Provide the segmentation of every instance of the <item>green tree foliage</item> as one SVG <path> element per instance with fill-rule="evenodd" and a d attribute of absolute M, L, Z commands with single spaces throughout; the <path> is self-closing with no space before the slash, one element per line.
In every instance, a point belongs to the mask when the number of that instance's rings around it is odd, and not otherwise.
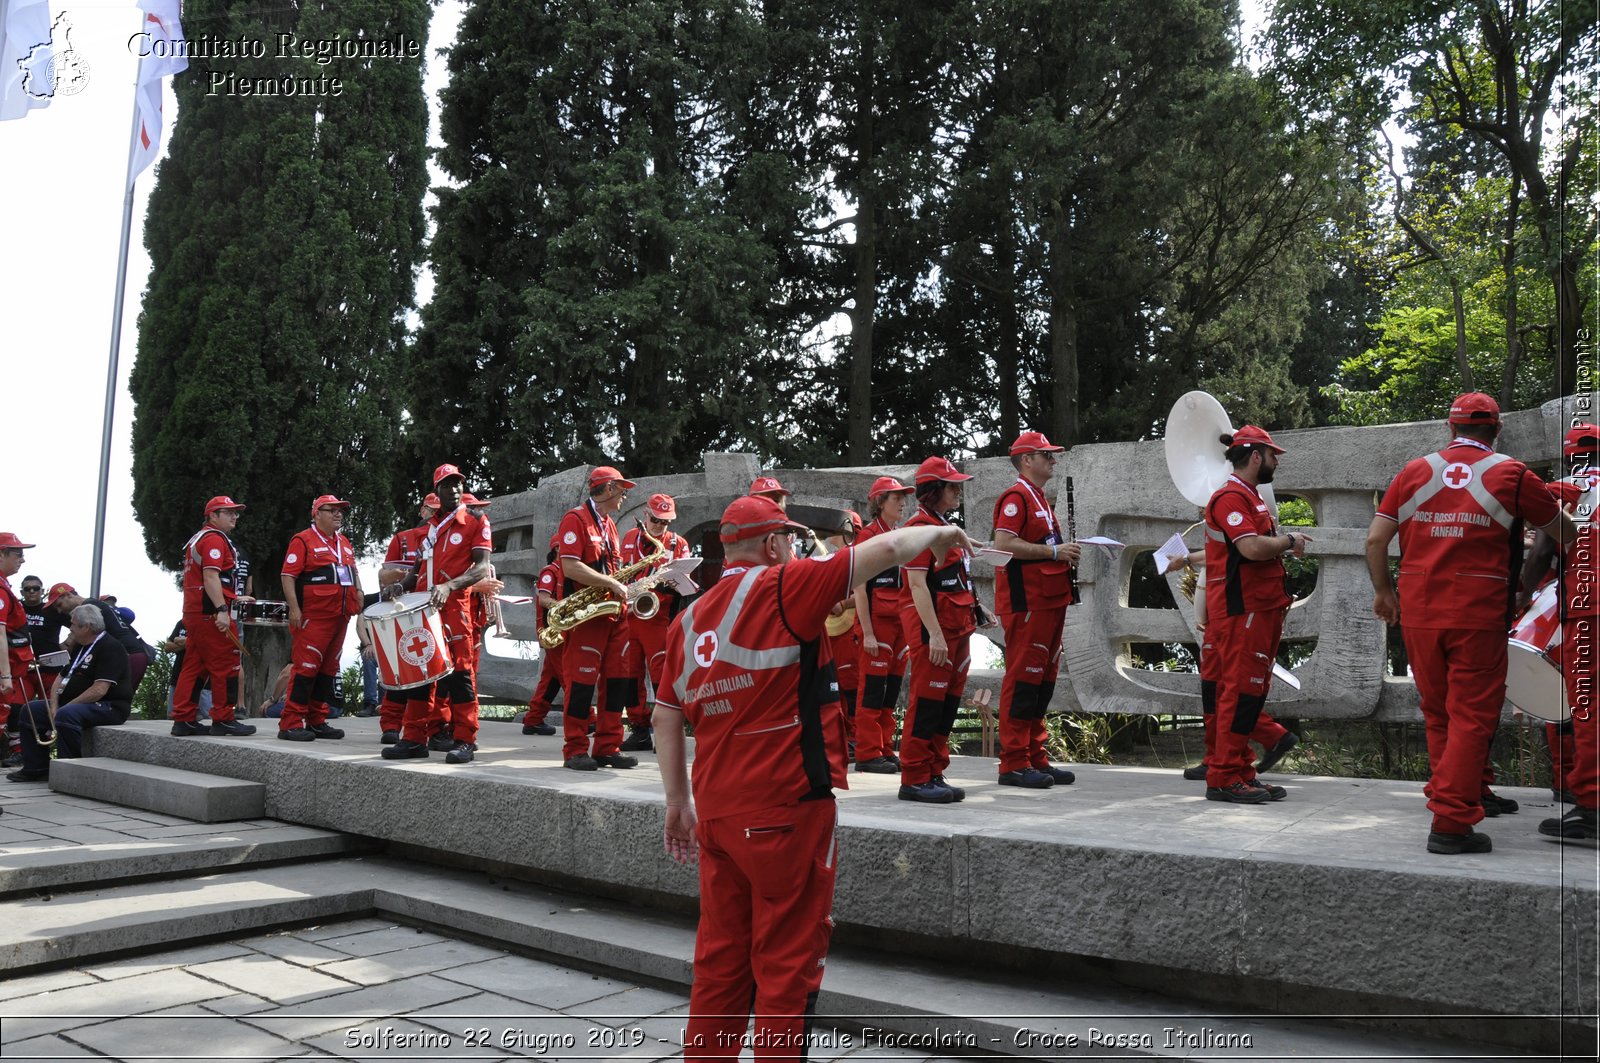
<path fill-rule="evenodd" d="M 447 458 L 496 491 L 526 488 L 542 473 L 601 459 L 642 475 L 692 467 L 704 449 L 764 445 L 774 369 L 759 340 L 774 264 L 760 237 L 763 213 L 731 187 L 741 168 L 767 169 L 771 158 L 751 158 L 733 135 L 743 107 L 737 94 L 753 42 L 753 24 L 744 3 L 479 0 L 468 10 L 448 59 L 452 80 L 443 97 L 441 166 L 453 183 L 439 189 L 432 257 L 438 285 L 424 318 L 407 386 L 413 422 L 409 447 L 418 470 Z"/>
<path fill-rule="evenodd" d="M 1576 378 L 1579 329 L 1592 307 L 1592 268 L 1597 221 L 1594 187 L 1595 80 L 1600 71 L 1600 38 L 1594 5 L 1528 0 L 1470 0 L 1466 3 L 1400 0 L 1277 0 L 1272 9 L 1272 72 L 1308 113 L 1324 117 L 1353 149 L 1367 154 L 1380 127 L 1392 123 L 1410 139 L 1405 167 L 1418 183 L 1415 198 L 1396 188 L 1390 217 L 1415 249 L 1433 260 L 1446 287 L 1428 305 L 1445 308 L 1455 331 L 1456 384 L 1497 387 L 1503 400 L 1517 401 L 1518 382 L 1538 369 L 1523 360 L 1549 359 L 1545 393 L 1569 390 Z M 1430 203 L 1448 212 L 1482 195 L 1484 178 L 1501 178 L 1498 219 L 1479 229 L 1476 244 L 1500 272 L 1503 361 L 1499 380 L 1473 380 L 1466 322 L 1465 289 L 1477 283 L 1469 259 L 1428 244 L 1449 222 L 1428 212 Z M 1546 299 L 1525 299 L 1535 275 L 1549 291 Z"/>
<path fill-rule="evenodd" d="M 308 523 L 310 499 L 324 490 L 355 500 L 349 530 L 356 539 L 387 532 L 399 412 L 391 389 L 401 370 L 405 315 L 411 306 L 423 231 L 426 117 L 419 58 L 277 59 L 276 33 L 294 33 L 302 40 L 406 38 L 425 45 L 430 8 L 423 0 L 356 0 L 262 5 L 218 0 L 192 0 L 183 10 L 187 35 L 264 41 L 268 55 L 261 59 L 195 59 L 175 80 L 179 109 L 149 203 L 145 234 L 153 269 L 144 300 L 131 388 L 134 399 L 134 503 L 150 558 L 172 571 L 181 567 L 181 546 L 201 523 L 201 506 L 210 495 L 229 494 L 250 506 L 237 535 L 265 575 L 277 572 L 277 560 L 292 531 Z M 342 95 L 212 95 L 207 80 L 213 71 L 236 73 L 238 79 L 339 77 Z"/>

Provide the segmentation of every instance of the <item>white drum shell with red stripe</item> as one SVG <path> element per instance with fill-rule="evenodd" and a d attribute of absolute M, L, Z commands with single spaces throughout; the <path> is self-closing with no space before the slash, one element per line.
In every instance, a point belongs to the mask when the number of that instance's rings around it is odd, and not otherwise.
<path fill-rule="evenodd" d="M 378 602 L 364 610 L 362 618 L 371 633 L 381 684 L 389 689 L 404 690 L 429 684 L 450 674 L 453 670 L 440 618 L 427 593 L 414 592 L 390 601 Z"/>
<path fill-rule="evenodd" d="M 1552 580 L 1535 595 L 1528 608 L 1517 620 L 1509 633 L 1506 684 L 1506 700 L 1526 715 L 1549 722 L 1563 722 L 1571 717 L 1563 673 L 1550 651 L 1563 643 L 1559 586 Z"/>

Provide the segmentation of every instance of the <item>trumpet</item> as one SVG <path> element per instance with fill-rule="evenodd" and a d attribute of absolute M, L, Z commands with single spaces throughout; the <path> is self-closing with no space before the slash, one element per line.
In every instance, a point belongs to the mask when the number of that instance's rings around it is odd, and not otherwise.
<path fill-rule="evenodd" d="M 587 586 L 553 604 L 546 612 L 546 626 L 539 634 L 539 642 L 547 649 L 553 649 L 564 643 L 567 632 L 591 620 L 618 615 L 626 608 L 642 619 L 649 619 L 660 607 L 659 597 L 650 590 L 663 576 L 647 574 L 651 568 L 668 560 L 668 552 L 663 544 L 651 536 L 640 520 L 638 524 L 642 535 L 653 547 L 652 552 L 641 560 L 618 570 L 614 575 L 617 580 L 628 585 L 628 597 L 625 602 L 617 600 L 602 586 Z"/>

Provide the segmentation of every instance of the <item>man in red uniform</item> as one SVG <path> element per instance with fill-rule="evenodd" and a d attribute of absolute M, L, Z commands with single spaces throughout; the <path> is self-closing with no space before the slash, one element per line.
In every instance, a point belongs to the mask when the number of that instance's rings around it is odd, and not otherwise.
<path fill-rule="evenodd" d="M 626 625 L 632 644 L 628 656 L 635 673 L 636 687 L 629 689 L 632 698 L 627 707 L 631 733 L 619 748 L 624 752 L 648 751 L 653 748 L 650 704 L 644 701 L 643 677 L 649 675 L 652 696 L 659 689 L 667 629 L 682 606 L 682 597 L 671 586 L 659 585 L 652 590 L 661 604 L 650 618 L 631 614 Z M 666 549 L 668 561 L 691 556 L 688 541 L 671 530 L 670 523 L 677 518 L 674 498 L 666 494 L 653 494 L 646 504 L 645 529 L 632 528 L 622 537 L 622 564 L 629 567 L 655 551 L 644 535 L 645 531 Z M 659 564 L 647 572 L 658 571 Z"/>
<path fill-rule="evenodd" d="M 859 702 L 856 717 L 855 770 L 866 773 L 899 774 L 900 762 L 894 754 L 895 711 L 906 667 L 908 647 L 899 616 L 904 595 L 900 568 L 890 566 L 854 590 L 857 621 L 861 633 Z M 899 526 L 914 488 L 898 482 L 894 477 L 885 476 L 875 479 L 868 492 L 870 520 L 855 537 L 857 547 Z"/>
<path fill-rule="evenodd" d="M 6 641 L 5 669 L 0 670 L 0 723 L 7 723 L 14 712 L 28 700 L 25 692 L 29 685 L 26 672 L 33 664 L 34 656 L 27 612 L 21 600 L 13 591 L 9 579 L 17 574 L 24 562 L 26 550 L 34 548 L 34 544 L 23 543 L 13 532 L 0 533 L 0 624 L 4 625 Z"/>
<path fill-rule="evenodd" d="M 421 504 L 419 515 L 422 523 L 415 527 L 398 532 L 391 540 L 379 572 L 380 593 L 401 580 L 414 568 L 418 559 L 421 545 L 439 508 L 439 496 L 430 492 Z M 385 688 L 380 708 L 381 744 L 391 745 L 399 740 L 406 703 L 406 691 Z M 370 641 L 363 652 L 373 652 Z"/>
<path fill-rule="evenodd" d="M 523 735 L 554 735 L 556 729 L 546 721 L 556 695 L 562 688 L 562 662 L 566 645 L 565 641 L 553 648 L 541 646 L 541 668 L 522 728 Z M 558 535 L 554 534 L 550 538 L 547 556 L 547 564 L 538 577 L 535 596 L 536 631 L 542 631 L 546 625 L 548 609 L 555 603 L 563 581 L 563 577 L 558 555 Z"/>
<path fill-rule="evenodd" d="M 1570 717 L 1563 725 L 1547 724 L 1546 731 L 1554 765 L 1564 769 L 1553 780 L 1553 788 L 1568 790 L 1573 807 L 1563 816 L 1542 820 L 1538 832 L 1562 841 L 1595 842 L 1600 832 L 1600 705 L 1596 704 L 1596 632 L 1600 625 L 1600 519 L 1594 511 L 1600 488 L 1600 426 L 1578 422 L 1565 435 L 1562 454 L 1574 466 L 1572 475 L 1551 485 L 1553 494 L 1577 516 L 1578 536 L 1567 544 L 1557 566 L 1561 589 L 1563 641 L 1549 651 L 1563 670 Z M 1536 537 L 1523 582 L 1524 591 L 1537 587 L 1554 554 L 1554 541 L 1542 532 Z M 1557 759 L 1565 753 L 1565 764 Z"/>
<path fill-rule="evenodd" d="M 1491 396 L 1475 392 L 1457 396 L 1447 417 L 1454 436 L 1443 450 L 1408 462 L 1387 490 L 1367 534 L 1366 559 L 1375 594 L 1373 613 L 1390 625 L 1400 624 L 1425 723 L 1431 771 L 1425 790 L 1433 819 L 1426 850 L 1442 855 L 1491 852 L 1490 838 L 1472 829 L 1485 815 L 1480 799 L 1488 751 L 1504 705 L 1508 630 L 1517 585 L 1524 520 L 1567 543 L 1576 531 L 1542 480 L 1517 461 L 1492 449 L 1500 428 L 1499 406 Z M 1398 532 L 1401 552 L 1398 601 L 1389 571 L 1388 547 Z"/>
<path fill-rule="evenodd" d="M 601 767 L 634 768 L 638 759 L 620 751 L 622 732 L 621 718 L 633 672 L 629 659 L 626 612 L 615 616 L 592 619 L 567 632 L 564 662 L 564 768 L 591 772 Z M 562 599 L 587 586 L 604 587 L 616 600 L 626 602 L 628 589 L 613 576 L 621 568 L 621 544 L 613 518 L 634 485 L 612 466 L 596 467 L 589 476 L 589 499 L 565 514 L 558 528 L 560 559 L 564 576 Z M 592 756 L 588 734 L 590 718 L 597 708 Z"/>
<path fill-rule="evenodd" d="M 755 1017 L 754 1058 L 806 1059 L 806 1040 L 831 933 L 830 916 L 836 869 L 834 788 L 847 786 L 843 721 L 832 687 L 824 623 L 833 606 L 866 578 L 926 551 L 945 552 L 968 544 L 960 529 L 948 525 L 900 530 L 825 558 L 793 562 L 792 532 L 807 533 L 769 499 L 737 498 L 724 512 L 719 536 L 727 549 L 722 579 L 683 611 L 672 625 L 656 712 L 658 749 L 666 800 L 665 848 L 680 863 L 700 859 L 700 912 L 684 1056 L 688 1062 L 738 1057 L 751 1012 Z M 684 718 L 696 734 L 692 803 L 685 759 Z"/>
<path fill-rule="evenodd" d="M 1071 570 L 1080 558 L 1081 546 L 1067 541 L 1044 491 L 1065 448 L 1052 445 L 1043 433 L 1026 430 L 1010 447 L 1010 458 L 1019 478 L 997 498 L 993 514 L 994 546 L 1013 554 L 1013 559 L 995 573 L 995 609 L 1004 630 L 1006 652 L 999 713 L 1000 784 L 1041 789 L 1075 782 L 1072 771 L 1051 766 L 1046 751 L 1045 713 L 1057 679 L 1066 611 L 1072 597 Z"/>
<path fill-rule="evenodd" d="M 753 497 L 764 497 L 774 501 L 781 509 L 786 509 L 791 492 L 785 488 L 776 478 L 770 475 L 763 474 L 755 479 L 751 484 L 748 494 Z"/>
<path fill-rule="evenodd" d="M 426 758 L 430 751 L 429 740 L 439 733 L 441 720 L 433 702 L 436 687 L 442 689 L 450 705 L 450 746 L 445 756 L 446 764 L 464 764 L 473 761 L 478 727 L 478 706 L 474 677 L 474 633 L 469 615 L 472 586 L 487 575 L 492 544 L 490 524 L 485 518 L 471 514 L 461 500 L 464 477 L 454 464 L 443 464 L 434 471 L 434 486 L 441 502 L 440 511 L 430 523 L 414 568 L 403 580 L 390 586 L 385 596 L 392 597 L 414 590 L 427 591 L 440 619 L 446 643 L 442 649 L 449 654 L 452 671 L 439 680 L 409 689 L 400 740 L 382 751 L 384 759 Z"/>
<path fill-rule="evenodd" d="M 1290 602 L 1282 558 L 1288 552 L 1303 557 L 1310 538 L 1302 533 L 1279 533 L 1274 516 L 1260 496 L 1259 485 L 1272 482 L 1283 449 L 1273 442 L 1266 430 L 1249 424 L 1219 439 L 1233 472 L 1205 506 L 1207 621 L 1201 653 L 1207 664 L 1203 679 L 1214 702 L 1214 748 L 1207 752 L 1206 797 L 1211 800 L 1254 805 L 1287 797 L 1285 788 L 1263 784 L 1258 780 L 1249 749 L 1250 736 L 1261 733 L 1274 662 Z"/>
<path fill-rule="evenodd" d="M 183 576 L 183 619 L 188 633 L 184 667 L 175 688 L 171 734 L 178 736 L 202 735 L 243 736 L 254 734 L 256 727 L 236 722 L 235 712 L 238 699 L 241 649 L 232 623 L 231 604 L 242 595 L 236 578 L 237 550 L 229 535 L 237 525 L 244 506 L 223 495 L 211 498 L 204 509 L 206 524 L 185 544 Z M 212 693 L 211 724 L 209 728 L 197 720 L 198 698 L 208 679 Z"/>
<path fill-rule="evenodd" d="M 911 679 L 900 750 L 902 769 L 899 799 L 933 803 L 950 803 L 964 800 L 965 790 L 947 783 L 944 774 L 950 762 L 948 736 L 957 716 L 970 665 L 969 639 L 978 626 L 980 609 L 970 583 L 970 550 L 961 545 L 944 552 L 923 551 L 902 566 L 908 591 L 902 600 L 901 623 L 909 647 Z M 915 491 L 920 508 L 905 527 L 945 527 L 961 503 L 962 483 L 971 479 L 943 457 L 929 457 L 918 467 Z"/>
<path fill-rule="evenodd" d="M 835 666 L 841 702 L 844 709 L 847 736 L 850 755 L 854 758 L 855 730 L 860 678 L 860 628 L 857 620 L 855 597 L 853 593 L 836 605 L 825 625 Z M 841 551 L 853 545 L 863 526 L 862 518 L 853 510 L 846 510 L 847 526 L 840 533 L 826 537 L 824 544 L 830 552 Z"/>
<path fill-rule="evenodd" d="M 360 614 L 363 596 L 353 548 L 341 530 L 350 503 L 328 493 L 313 500 L 311 526 L 293 536 L 286 550 L 280 577 L 285 597 L 292 639 L 291 662 L 293 675 L 279 722 L 279 739 L 299 742 L 345 738 L 345 732 L 328 724 L 328 702 L 332 698 L 346 634 L 351 618 Z"/>

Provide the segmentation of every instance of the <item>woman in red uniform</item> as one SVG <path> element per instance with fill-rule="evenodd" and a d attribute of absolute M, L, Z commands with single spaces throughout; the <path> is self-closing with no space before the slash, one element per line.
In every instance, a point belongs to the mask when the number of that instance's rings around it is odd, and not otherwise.
<path fill-rule="evenodd" d="M 901 744 L 902 777 L 899 799 L 932 803 L 950 803 L 964 799 L 965 791 L 946 782 L 944 775 L 949 763 L 948 736 L 956 718 L 970 663 L 969 640 L 977 625 L 978 608 L 969 577 L 970 555 L 959 545 L 937 555 L 931 550 L 918 555 L 904 566 L 906 593 L 900 617 L 909 647 L 911 684 Z M 942 457 L 930 457 L 920 465 L 915 478 L 919 509 L 906 526 L 944 526 L 961 504 L 964 481 L 971 479 Z"/>
<path fill-rule="evenodd" d="M 860 635 L 859 678 L 860 684 L 855 743 L 856 771 L 891 775 L 900 771 L 900 762 L 893 754 L 895 722 L 894 712 L 905 670 L 907 647 L 901 628 L 900 613 L 903 595 L 900 568 L 891 567 L 854 591 Z M 856 536 L 857 546 L 899 525 L 913 489 L 886 475 L 875 480 L 868 492 L 870 522 Z"/>

